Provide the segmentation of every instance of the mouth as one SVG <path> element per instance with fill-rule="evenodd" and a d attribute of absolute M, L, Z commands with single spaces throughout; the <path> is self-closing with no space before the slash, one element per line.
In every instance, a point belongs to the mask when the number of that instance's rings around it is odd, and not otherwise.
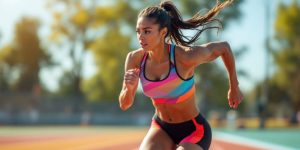
<path fill-rule="evenodd" d="M 143 48 L 147 46 L 149 44 L 144 43 L 140 43 L 141 47 L 143 47 Z"/>

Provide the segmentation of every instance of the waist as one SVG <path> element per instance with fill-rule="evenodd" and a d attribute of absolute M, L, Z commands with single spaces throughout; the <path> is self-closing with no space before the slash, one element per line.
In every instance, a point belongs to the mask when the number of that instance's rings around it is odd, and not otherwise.
<path fill-rule="evenodd" d="M 199 111 L 196 105 L 195 99 L 194 96 L 182 103 L 176 104 L 171 104 L 173 105 L 167 104 L 158 104 L 153 102 L 153 106 L 155 107 L 155 115 L 159 116 L 160 118 L 166 122 L 175 123 L 183 122 L 187 120 L 189 120 L 193 118 L 199 114 Z"/>
<path fill-rule="evenodd" d="M 156 114 L 154 114 L 153 119 L 154 119 L 159 122 L 167 125 L 176 125 L 185 124 L 189 122 L 192 122 L 192 120 L 200 117 L 200 118 L 204 118 L 203 117 L 198 111 L 198 113 L 181 121 L 175 122 L 169 122 L 164 119 L 163 119 L 159 116 Z"/>

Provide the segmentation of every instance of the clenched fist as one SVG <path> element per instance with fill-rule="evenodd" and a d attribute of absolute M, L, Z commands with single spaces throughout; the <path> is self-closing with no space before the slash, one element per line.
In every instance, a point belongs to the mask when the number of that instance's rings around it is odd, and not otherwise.
<path fill-rule="evenodd" d="M 139 77 L 140 69 L 136 68 L 134 69 L 130 69 L 126 71 L 124 77 L 125 85 L 127 89 L 132 90 L 137 86 L 139 79 Z"/>
<path fill-rule="evenodd" d="M 244 97 L 243 96 L 238 86 L 237 87 L 231 88 L 229 89 L 228 94 L 228 98 L 229 106 L 232 108 L 236 109 L 240 103 L 241 103 Z"/>

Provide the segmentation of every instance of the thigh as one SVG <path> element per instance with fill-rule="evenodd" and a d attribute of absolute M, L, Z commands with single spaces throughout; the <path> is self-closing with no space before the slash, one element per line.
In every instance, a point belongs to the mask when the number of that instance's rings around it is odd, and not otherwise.
<path fill-rule="evenodd" d="M 202 147 L 196 144 L 188 143 L 183 143 L 179 145 L 178 146 L 176 150 L 204 150 Z"/>
<path fill-rule="evenodd" d="M 196 130 L 191 134 L 183 139 L 180 143 L 178 147 L 178 150 L 194 150 L 192 149 L 199 150 L 208 150 L 210 146 L 212 137 L 211 129 L 209 124 L 206 120 L 206 119 L 201 116 L 203 115 L 199 115 L 196 119 L 193 119 L 194 124 L 196 128 Z"/>
<path fill-rule="evenodd" d="M 155 127 L 151 127 L 146 135 L 143 140 L 141 145 L 140 146 L 139 150 L 173 150 L 177 147 L 176 146 L 169 136 L 168 137 L 167 133 L 160 128 Z"/>

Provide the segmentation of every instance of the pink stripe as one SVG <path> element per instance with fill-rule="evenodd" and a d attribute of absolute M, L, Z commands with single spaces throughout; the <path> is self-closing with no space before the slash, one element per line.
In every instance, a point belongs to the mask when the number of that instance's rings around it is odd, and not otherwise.
<path fill-rule="evenodd" d="M 181 97 L 177 98 L 160 98 L 154 99 L 155 103 L 159 104 L 160 103 L 176 104 L 178 99 L 180 98 Z"/>
<path fill-rule="evenodd" d="M 147 91 L 162 85 L 172 81 L 172 80 L 176 79 L 176 75 L 172 74 L 168 77 L 168 78 L 162 81 L 158 82 L 151 82 L 148 84 L 144 86 L 144 90 L 146 90 Z"/>
<path fill-rule="evenodd" d="M 166 92 L 164 91 L 154 90 L 151 92 L 147 91 L 146 93 L 145 91 L 145 94 L 150 95 L 154 95 L 156 96 L 151 98 L 166 96 L 164 95 L 166 95 Z"/>
<path fill-rule="evenodd" d="M 154 99 L 155 103 L 165 103 L 165 99 L 155 99 L 155 101 Z"/>
<path fill-rule="evenodd" d="M 194 144 L 198 142 L 203 138 L 204 134 L 204 128 L 202 124 L 198 124 L 195 120 L 194 118 L 193 120 L 194 124 L 196 128 L 196 130 L 188 136 L 181 141 L 180 144 L 183 143 L 187 142 L 188 143 L 194 143 Z"/>
<path fill-rule="evenodd" d="M 190 90 L 183 95 L 180 96 L 176 98 L 160 98 L 154 99 L 155 103 L 167 103 L 172 104 L 179 103 L 183 101 L 184 101 L 192 95 L 190 94 L 194 94 L 195 90 L 195 86 L 193 86 Z"/>
<path fill-rule="evenodd" d="M 150 90 L 146 91 L 148 93 L 146 94 L 152 95 L 156 95 L 158 97 L 165 96 L 167 95 L 174 90 L 173 87 L 178 87 L 182 82 L 181 80 L 177 78 L 178 79 L 176 79 L 169 83 L 164 84 Z"/>

